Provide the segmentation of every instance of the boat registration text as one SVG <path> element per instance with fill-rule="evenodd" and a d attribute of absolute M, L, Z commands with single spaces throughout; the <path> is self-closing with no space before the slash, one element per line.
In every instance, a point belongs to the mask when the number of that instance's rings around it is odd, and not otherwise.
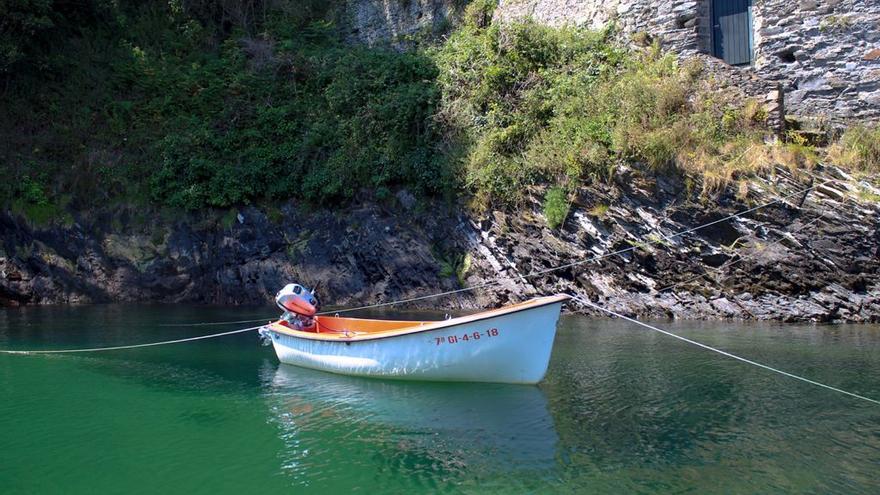
<path fill-rule="evenodd" d="M 436 347 L 443 344 L 456 344 L 462 342 L 471 342 L 480 340 L 482 338 L 491 338 L 499 336 L 499 330 L 496 328 L 492 328 L 482 332 L 475 331 L 471 333 L 467 333 L 460 335 L 454 335 L 435 337 L 434 339 Z"/>

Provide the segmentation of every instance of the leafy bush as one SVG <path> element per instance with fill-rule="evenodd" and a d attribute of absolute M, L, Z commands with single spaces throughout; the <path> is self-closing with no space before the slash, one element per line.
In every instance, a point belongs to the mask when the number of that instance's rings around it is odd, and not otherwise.
<path fill-rule="evenodd" d="M 353 46 L 342 43 L 327 6 L 312 1 L 293 9 L 266 3 L 266 10 L 233 2 L 144 4 L 121 2 L 116 12 L 120 25 L 85 26 L 82 37 L 57 49 L 71 62 L 70 71 L 55 82 L 17 77 L 8 98 L 13 110 L 10 121 L 0 123 L 1 134 L 16 134 L 10 143 L 14 160 L 34 159 L 61 182 L 60 192 L 72 192 L 83 206 L 105 202 L 109 196 L 144 199 L 180 208 L 227 207 L 268 199 L 295 198 L 314 203 L 345 201 L 364 189 L 385 189 L 402 184 L 422 194 L 444 194 L 458 187 L 454 172 L 448 168 L 434 119 L 440 99 L 435 63 L 422 53 Z M 16 128 L 37 126 L 52 121 L 36 138 L 15 132 Z M 22 166 L 4 165 L 12 175 L 20 175 Z M 44 95 L 30 95 L 33 84 L 45 89 Z M 26 149 L 54 150 L 34 157 Z"/>
<path fill-rule="evenodd" d="M 491 24 L 494 11 L 498 4 L 498 0 L 474 0 L 466 8 L 463 18 L 464 26 L 471 29 L 483 29 Z"/>
<path fill-rule="evenodd" d="M 49 200 L 45 191 L 45 187 L 40 180 L 36 180 L 27 175 L 25 175 L 21 180 L 18 187 L 18 195 L 21 200 L 30 204 L 43 206 L 49 204 Z"/>
<path fill-rule="evenodd" d="M 153 199 L 174 205 L 195 208 L 205 205 L 226 206 L 251 202 L 261 198 L 295 197 L 315 203 L 349 199 L 361 188 L 374 189 L 404 183 L 423 193 L 436 193 L 450 186 L 451 177 L 434 148 L 435 130 L 431 119 L 440 96 L 433 82 L 437 72 L 432 62 L 420 54 L 340 45 L 326 23 L 313 22 L 294 32 L 283 26 L 274 38 L 247 39 L 247 43 L 226 42 L 218 56 L 187 68 L 187 60 L 132 61 L 133 85 L 143 87 L 142 111 L 170 124 L 154 148 L 162 163 L 150 181 Z M 152 86 L 180 87 L 174 102 L 167 94 L 153 94 Z M 254 66 L 254 51 L 260 52 L 258 68 Z"/>
<path fill-rule="evenodd" d="M 114 0 L 82 0 L 75 2 L 66 2 L 47 0 L 5 0 L 0 3 L 0 75 L 18 70 L 59 70 L 64 63 L 63 59 L 51 56 L 56 44 L 68 42 L 73 34 L 82 29 L 113 22 L 111 14 L 116 7 Z"/>
<path fill-rule="evenodd" d="M 440 69 L 439 83 L 443 93 L 442 114 L 452 133 L 473 144 L 464 159 L 466 178 L 477 198 L 486 205 L 493 201 L 508 202 L 517 200 L 525 185 L 553 179 L 555 175 L 580 176 L 579 149 L 560 149 L 559 145 L 583 134 L 602 133 L 602 125 L 582 126 L 577 122 L 567 128 L 551 129 L 551 121 L 565 110 L 570 100 L 604 74 L 610 73 L 623 58 L 623 52 L 608 43 L 608 32 L 593 32 L 573 27 L 551 28 L 528 21 L 508 25 L 468 23 L 432 53 Z M 559 160 L 534 162 L 549 154 Z"/>
<path fill-rule="evenodd" d="M 439 271 L 438 275 L 442 278 L 449 278 L 454 276 L 461 287 L 465 285 L 465 278 L 471 267 L 472 259 L 469 253 L 452 250 L 444 250 L 435 246 L 432 250 L 435 258 L 438 262 L 439 266 Z"/>
<path fill-rule="evenodd" d="M 70 197 L 62 197 L 53 202 L 47 192 L 46 177 L 41 175 L 34 178 L 29 175 L 25 175 L 16 183 L 12 184 L 11 211 L 22 216 L 33 224 L 42 226 L 55 222 L 68 223 L 72 222 L 72 217 L 64 209 Z"/>
<path fill-rule="evenodd" d="M 472 23 L 452 35 L 434 54 L 440 70 L 444 120 L 466 141 L 472 143 L 462 162 L 478 209 L 517 201 L 529 185 L 551 182 L 568 188 L 585 180 L 607 180 L 619 162 L 639 162 L 660 173 L 675 168 L 705 178 L 704 189 L 711 189 L 727 183 L 740 173 L 751 173 L 767 166 L 772 157 L 763 142 L 767 112 L 754 100 L 742 104 L 719 95 L 701 75 L 701 65 L 692 62 L 680 67 L 673 55 L 664 55 L 656 44 L 627 52 L 613 43 L 610 30 L 594 31 L 571 27 L 551 28 L 528 21 L 483 27 Z"/>
<path fill-rule="evenodd" d="M 26 58 L 28 45 L 34 42 L 38 35 L 54 26 L 50 16 L 52 12 L 52 0 L 21 0 L 12 2 L 0 2 L 0 72 L 7 72 L 17 63 Z"/>

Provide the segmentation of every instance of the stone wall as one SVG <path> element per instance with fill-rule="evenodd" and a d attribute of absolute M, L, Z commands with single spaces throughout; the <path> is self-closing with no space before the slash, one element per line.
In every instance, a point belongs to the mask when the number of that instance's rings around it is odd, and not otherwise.
<path fill-rule="evenodd" d="M 880 0 L 756 0 L 754 20 L 755 38 L 755 72 L 767 80 L 781 83 L 785 89 L 788 112 L 802 116 L 823 116 L 836 121 L 856 119 L 880 121 Z"/>
<path fill-rule="evenodd" d="M 530 17 L 541 23 L 557 26 L 571 24 L 599 29 L 613 20 L 626 38 L 641 31 L 661 40 L 664 47 L 679 53 L 693 53 L 707 49 L 702 44 L 709 28 L 708 9 L 706 2 L 695 0 L 501 0 L 494 14 L 497 20 L 508 21 Z"/>
<path fill-rule="evenodd" d="M 343 11 L 344 22 L 347 27 L 347 37 L 352 41 L 373 45 L 380 43 L 388 43 L 397 47 L 407 47 L 416 37 L 441 32 L 454 20 L 464 1 L 446 0 L 347 0 Z"/>

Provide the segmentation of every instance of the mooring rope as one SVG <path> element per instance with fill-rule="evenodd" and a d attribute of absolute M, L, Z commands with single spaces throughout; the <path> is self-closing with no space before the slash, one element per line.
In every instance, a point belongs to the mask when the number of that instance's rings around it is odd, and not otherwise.
<path fill-rule="evenodd" d="M 226 321 L 216 322 L 209 322 L 187 323 L 179 323 L 159 324 L 156 326 L 165 327 L 183 327 L 206 326 L 214 326 L 234 324 L 251 323 L 265 321 L 267 320 L 267 317 L 260 318 L 247 320 Z"/>
<path fill-rule="evenodd" d="M 784 232 L 779 238 L 765 245 L 764 249 L 778 244 L 782 242 L 786 239 L 786 234 L 796 234 L 817 223 L 827 216 L 828 211 L 823 211 L 822 213 L 808 222 L 803 224 L 798 228 Z M 699 279 L 705 277 L 709 271 L 708 271 L 695 276 L 669 285 L 656 290 L 657 293 L 664 292 Z M 709 270 L 719 273 L 723 270 L 731 267 L 745 260 L 752 258 L 761 253 L 756 253 L 752 256 L 742 256 L 734 260 L 727 262 L 716 268 L 712 268 Z M 833 207 L 828 209 L 837 211 Z"/>
<path fill-rule="evenodd" d="M 165 341 L 128 345 L 93 348 L 68 349 L 50 350 L 0 350 L 0 354 L 51 354 L 74 353 L 97 352 L 140 348 L 174 344 L 220 337 L 235 334 L 243 333 L 260 329 L 263 325 L 259 326 L 218 333 Z"/>
<path fill-rule="evenodd" d="M 831 179 L 819 184 L 815 184 L 811 186 L 768 202 L 695 227 L 655 239 L 648 239 L 625 248 L 600 255 L 596 255 L 589 258 L 518 276 L 521 279 L 531 278 L 615 256 L 623 254 L 654 244 L 695 232 L 720 223 L 731 220 L 773 205 L 794 197 L 807 193 L 812 190 L 835 181 Z M 398 300 L 318 313 L 322 315 L 338 314 L 361 310 L 390 306 L 461 293 L 502 284 L 501 280 L 496 279 L 479 284 L 458 289 Z"/>
<path fill-rule="evenodd" d="M 599 310 L 632 323 L 705 349 L 742 362 L 774 372 L 787 377 L 796 379 L 807 383 L 843 394 L 869 402 L 880 405 L 880 401 L 822 383 L 757 362 L 687 338 L 626 316 L 609 309 L 593 303 L 576 295 L 569 295 L 572 299 L 582 304 Z"/>

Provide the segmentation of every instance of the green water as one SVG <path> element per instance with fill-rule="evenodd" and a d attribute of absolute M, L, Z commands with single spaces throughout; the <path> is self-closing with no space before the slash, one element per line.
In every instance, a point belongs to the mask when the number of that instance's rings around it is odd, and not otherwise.
<path fill-rule="evenodd" d="M 623 322 L 569 316 L 562 319 L 547 379 L 539 386 L 406 383 L 344 377 L 279 365 L 270 348 L 259 346 L 256 335 L 246 334 L 182 345 L 85 355 L 25 356 L 0 354 L 0 493 L 206 493 L 558 493 L 877 493 L 880 489 L 880 408 L 738 363 Z M 880 326 L 781 326 L 705 323 L 662 323 L 679 334 L 867 396 L 880 397 Z M 169 322 L 246 319 L 274 313 L 271 309 L 233 309 L 109 305 L 67 308 L 0 309 L 0 348 L 54 348 L 125 344 L 208 333 L 235 327 L 167 327 Z"/>

